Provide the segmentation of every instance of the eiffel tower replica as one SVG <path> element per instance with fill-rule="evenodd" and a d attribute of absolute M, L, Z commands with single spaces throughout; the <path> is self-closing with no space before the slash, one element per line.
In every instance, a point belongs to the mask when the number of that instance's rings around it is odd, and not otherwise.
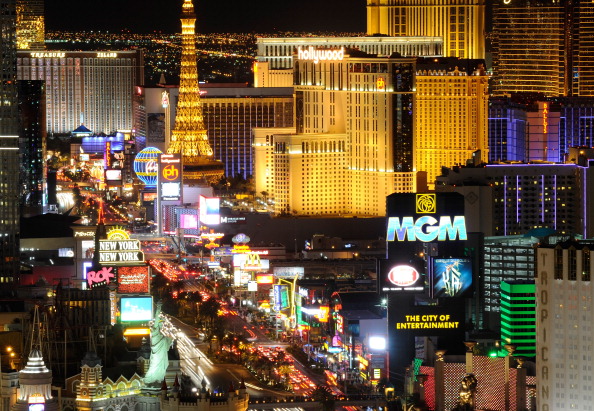
<path fill-rule="evenodd" d="M 200 98 L 200 91 L 198 85 L 198 74 L 196 60 L 196 46 L 195 27 L 196 17 L 192 0 L 184 0 L 182 7 L 181 23 L 182 31 L 182 49 L 179 94 L 176 112 L 175 125 L 172 132 L 167 154 L 181 153 L 183 168 L 183 181 L 188 183 L 197 182 L 204 182 L 211 183 L 218 182 L 224 175 L 224 167 L 223 163 L 214 159 L 213 151 L 209 143 L 206 129 L 204 123 Z"/>

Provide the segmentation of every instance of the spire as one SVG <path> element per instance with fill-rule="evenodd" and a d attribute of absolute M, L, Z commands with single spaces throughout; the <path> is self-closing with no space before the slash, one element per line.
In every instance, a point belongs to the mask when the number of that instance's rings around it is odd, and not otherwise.
<path fill-rule="evenodd" d="M 167 154 L 181 153 L 182 157 L 184 179 L 198 179 L 219 180 L 223 175 L 223 167 L 222 163 L 215 161 L 213 155 L 213 151 L 209 143 L 201 106 L 196 59 L 195 34 L 196 17 L 192 0 L 184 0 L 181 17 L 182 37 L 182 46 L 179 95 L 176 110 L 175 125 L 172 132 Z"/>

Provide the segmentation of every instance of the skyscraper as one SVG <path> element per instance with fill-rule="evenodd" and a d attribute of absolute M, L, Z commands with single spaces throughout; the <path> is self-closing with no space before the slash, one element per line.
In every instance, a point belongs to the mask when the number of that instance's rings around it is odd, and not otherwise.
<path fill-rule="evenodd" d="M 16 5 L 15 0 L 2 0 L 0 4 L 0 144 L 0 283 L 11 283 L 15 281 L 19 271 L 19 216 L 18 212 L 19 164 L 18 141 L 18 113 L 16 71 Z"/>
<path fill-rule="evenodd" d="M 222 163 L 215 161 L 213 151 L 209 144 L 203 117 L 198 84 L 198 75 L 196 62 L 195 33 L 195 26 L 196 18 L 192 1 L 184 0 L 181 19 L 182 33 L 182 46 L 179 97 L 176 110 L 175 126 L 172 132 L 168 153 L 182 153 L 183 173 L 184 180 L 202 180 L 215 181 L 221 178 L 224 172 Z"/>
<path fill-rule="evenodd" d="M 367 0 L 367 35 L 379 34 L 397 37 L 402 36 L 416 36 L 443 37 L 444 56 L 475 59 L 485 59 L 485 47 L 484 43 L 485 27 L 485 0 Z"/>
<path fill-rule="evenodd" d="M 45 44 L 44 6 L 44 0 L 16 0 L 17 14 L 16 25 L 17 47 L 20 50 L 45 50 Z"/>

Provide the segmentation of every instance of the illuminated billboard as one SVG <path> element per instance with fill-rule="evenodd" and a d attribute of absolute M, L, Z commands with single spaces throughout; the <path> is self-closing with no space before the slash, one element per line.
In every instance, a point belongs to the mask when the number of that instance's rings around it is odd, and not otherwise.
<path fill-rule="evenodd" d="M 274 298 L 274 311 L 280 311 L 289 307 L 290 306 L 289 297 L 289 289 L 287 285 L 277 284 L 273 286 Z"/>
<path fill-rule="evenodd" d="M 102 267 L 94 271 L 87 271 L 86 276 L 87 282 L 89 287 L 93 288 L 105 285 L 109 285 L 111 282 L 115 282 L 117 273 L 115 267 Z"/>
<path fill-rule="evenodd" d="M 182 194 L 182 159 L 180 153 L 175 153 L 171 154 L 159 154 L 159 169 L 158 178 L 161 200 L 166 201 L 177 201 L 181 200 Z"/>
<path fill-rule="evenodd" d="M 293 280 L 295 278 L 302 279 L 304 276 L 304 267 L 282 267 L 275 266 L 273 269 L 274 278 L 289 279 Z"/>
<path fill-rule="evenodd" d="M 220 198 L 216 197 L 209 197 L 199 196 L 199 207 L 200 223 L 207 225 L 216 225 L 220 224 Z"/>
<path fill-rule="evenodd" d="M 449 307 L 429 306 L 413 306 L 400 309 L 393 313 L 389 320 L 389 327 L 391 332 L 402 333 L 409 333 L 415 336 L 446 336 L 453 339 L 458 335 L 463 335 L 465 327 L 464 307 L 454 305 Z"/>
<path fill-rule="evenodd" d="M 421 273 L 422 267 L 420 263 L 414 264 L 410 263 L 406 264 L 389 260 L 382 260 L 380 263 L 379 288 L 381 292 L 388 293 L 398 292 L 407 293 L 423 293 L 425 290 L 425 275 Z"/>
<path fill-rule="evenodd" d="M 152 302 L 152 297 L 149 296 L 145 297 L 121 297 L 120 304 L 121 322 L 139 322 L 152 320 L 153 313 Z"/>
<path fill-rule="evenodd" d="M 180 228 L 185 229 L 192 229 L 197 230 L 198 228 L 198 216 L 194 214 L 180 214 Z"/>
<path fill-rule="evenodd" d="M 433 298 L 452 297 L 461 297 L 466 295 L 471 290 L 473 278 L 472 273 L 472 262 L 468 259 L 453 259 L 433 259 L 433 265 L 432 286 Z"/>
<path fill-rule="evenodd" d="M 127 265 L 135 263 L 144 263 L 144 254 L 141 250 L 141 245 L 139 240 L 135 239 L 125 239 L 121 240 L 99 240 L 99 263 L 106 265 Z"/>
<path fill-rule="evenodd" d="M 118 268 L 118 293 L 124 294 L 127 293 L 149 293 L 149 266 L 126 266 Z"/>

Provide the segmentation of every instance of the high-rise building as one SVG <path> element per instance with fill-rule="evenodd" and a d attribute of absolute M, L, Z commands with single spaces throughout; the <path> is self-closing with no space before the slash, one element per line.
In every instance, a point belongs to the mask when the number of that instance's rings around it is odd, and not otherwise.
<path fill-rule="evenodd" d="M 17 20 L 16 25 L 17 47 L 20 50 L 45 50 L 45 34 L 44 11 L 44 0 L 17 0 Z"/>
<path fill-rule="evenodd" d="M 592 47 L 594 36 L 594 4 L 585 1 L 525 0 L 493 0 L 493 65 L 494 75 L 492 91 L 495 96 L 521 92 L 538 92 L 548 96 L 594 96 L 594 52 Z"/>
<path fill-rule="evenodd" d="M 501 339 L 504 344 L 511 344 L 516 345 L 515 356 L 534 357 L 536 354 L 536 305 L 535 284 L 533 280 L 525 281 L 501 281 Z"/>
<path fill-rule="evenodd" d="M 478 222 L 474 231 L 480 231 L 488 235 L 506 236 L 528 234 L 530 230 L 546 228 L 562 234 L 577 234 L 590 239 L 594 234 L 594 209 L 588 205 L 592 203 L 592 193 L 594 189 L 594 161 L 585 159 L 578 164 L 534 164 L 488 165 L 484 167 L 457 167 L 449 170 L 437 179 L 436 190 L 461 192 L 467 198 L 466 213 L 469 219 Z"/>
<path fill-rule="evenodd" d="M 594 406 L 592 371 L 594 364 L 594 346 L 591 342 L 594 338 L 594 288 L 591 280 L 594 243 L 585 241 L 583 242 L 566 242 L 555 245 L 537 247 L 536 252 L 536 329 L 537 374 L 536 385 L 538 410 L 592 410 Z"/>
<path fill-rule="evenodd" d="M 486 163 L 488 159 L 488 80 L 482 60 L 464 60 L 449 58 L 451 59 L 420 59 L 417 63 L 415 112 L 415 136 L 413 149 L 416 169 L 427 172 L 428 187 L 432 188 L 436 177 L 441 174 L 441 167 L 464 164 L 473 157 L 473 153 L 479 151 L 480 155 L 474 160 L 480 163 Z"/>
<path fill-rule="evenodd" d="M 290 211 L 308 215 L 323 214 L 350 214 L 382 217 L 385 213 L 382 199 L 393 192 L 410 192 L 426 190 L 428 174 L 432 178 L 440 174 L 442 165 L 464 163 L 478 151 L 478 163 L 487 160 L 487 76 L 478 69 L 479 62 L 454 59 L 429 63 L 417 62 L 418 59 L 368 56 L 342 56 L 342 49 L 310 49 L 295 60 L 295 130 L 275 130 L 259 129 L 254 131 L 256 191 L 267 191 L 274 200 L 278 213 Z"/>
<path fill-rule="evenodd" d="M 20 136 L 19 143 L 21 156 L 20 191 L 20 203 L 23 216 L 42 214 L 47 203 L 46 190 L 47 170 L 45 162 L 46 146 L 45 117 L 45 85 L 43 81 L 37 80 L 22 81 L 17 81 L 20 110 Z"/>
<path fill-rule="evenodd" d="M 367 0 L 367 35 L 380 34 L 396 37 L 405 36 L 442 37 L 443 41 L 444 56 L 474 59 L 485 59 L 485 4 L 484 0 Z"/>
<path fill-rule="evenodd" d="M 144 83 L 144 66 L 142 50 L 132 51 L 86 52 L 74 51 L 41 51 L 37 52 L 21 51 L 17 52 L 18 80 L 44 80 L 46 87 L 46 128 L 48 134 L 59 133 L 69 133 L 83 124 L 92 132 L 109 134 L 118 130 L 131 130 L 133 122 L 133 107 L 132 103 L 134 87 Z"/>
<path fill-rule="evenodd" d="M 0 4 L 0 144 L 0 283 L 12 283 L 17 280 L 19 271 L 19 165 L 19 154 L 18 135 L 19 129 L 16 72 L 16 5 L 15 0 L 2 0 Z"/>
<path fill-rule="evenodd" d="M 196 48 L 195 27 L 196 17 L 192 0 L 184 0 L 182 7 L 181 25 L 182 29 L 182 45 L 179 95 L 176 110 L 175 126 L 172 131 L 170 143 L 166 153 L 181 153 L 183 165 L 183 179 L 188 180 L 201 180 L 216 181 L 223 177 L 224 172 L 222 163 L 214 160 L 214 153 L 209 143 L 203 117 L 198 84 L 198 74 L 196 62 Z"/>

